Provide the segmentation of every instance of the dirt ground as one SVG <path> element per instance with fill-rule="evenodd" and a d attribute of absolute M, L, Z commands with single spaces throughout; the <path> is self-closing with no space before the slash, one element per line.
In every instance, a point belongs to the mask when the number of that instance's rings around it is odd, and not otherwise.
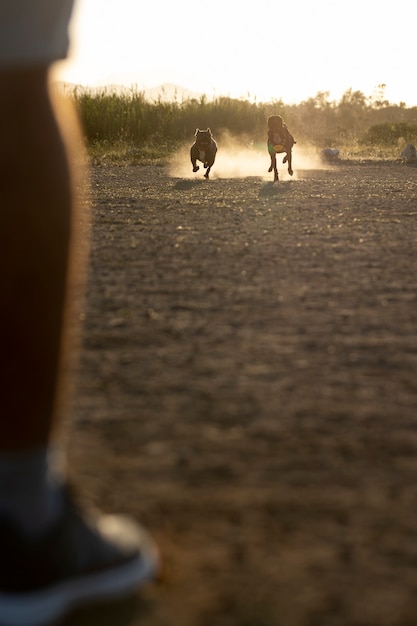
<path fill-rule="evenodd" d="M 343 162 L 330 168 L 297 170 L 293 176 L 273 184 L 272 175 L 219 177 L 206 181 L 201 173 L 179 176 L 163 166 L 97 167 L 92 169 L 93 223 L 90 277 L 83 314 L 84 334 L 70 444 L 71 474 L 83 501 L 106 511 L 130 514 L 149 528 L 159 544 L 162 560 L 160 577 L 136 597 L 77 613 L 64 624 L 76 626 L 413 626 L 417 618 L 417 169 L 393 162 Z"/>

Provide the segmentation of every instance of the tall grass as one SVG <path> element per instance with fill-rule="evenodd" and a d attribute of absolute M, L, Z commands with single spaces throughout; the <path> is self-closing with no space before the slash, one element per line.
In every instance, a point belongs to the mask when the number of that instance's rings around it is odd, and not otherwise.
<path fill-rule="evenodd" d="M 156 101 L 148 101 L 143 93 L 135 89 L 118 94 L 105 89 L 98 91 L 76 88 L 68 95 L 74 100 L 78 110 L 90 154 L 98 160 L 106 159 L 123 160 L 133 162 L 146 162 L 164 159 L 181 144 L 192 142 L 195 129 L 210 127 L 216 136 L 226 133 L 259 147 L 265 143 L 267 117 L 273 113 L 282 115 L 298 142 L 320 149 L 326 147 L 337 147 L 349 157 L 376 156 L 395 159 L 406 142 L 417 143 L 417 107 L 408 108 L 403 104 L 391 104 L 387 101 L 368 98 L 361 92 L 346 91 L 339 101 L 330 101 L 326 91 L 298 104 L 286 104 L 279 100 L 266 103 L 260 103 L 226 97 L 220 97 L 210 100 L 205 96 L 180 102 L 176 100 L 168 102 L 160 98 Z"/>

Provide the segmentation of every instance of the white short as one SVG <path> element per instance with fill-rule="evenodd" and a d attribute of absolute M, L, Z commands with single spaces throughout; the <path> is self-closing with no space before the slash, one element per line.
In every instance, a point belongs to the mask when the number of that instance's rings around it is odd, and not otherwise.
<path fill-rule="evenodd" d="M 68 29 L 74 0 L 0 0 L 0 68 L 7 68 L 26 67 L 36 65 L 46 65 L 66 57 L 69 44 Z"/>

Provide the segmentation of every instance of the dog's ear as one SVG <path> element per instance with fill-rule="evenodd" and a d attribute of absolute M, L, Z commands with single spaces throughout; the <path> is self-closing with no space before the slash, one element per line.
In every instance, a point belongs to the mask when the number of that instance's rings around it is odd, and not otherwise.
<path fill-rule="evenodd" d="M 207 131 L 211 136 L 212 132 L 211 134 L 211 129 L 209 128 L 207 128 Z"/>
<path fill-rule="evenodd" d="M 198 134 L 200 129 L 198 128 L 196 128 L 195 135 L 197 135 Z"/>

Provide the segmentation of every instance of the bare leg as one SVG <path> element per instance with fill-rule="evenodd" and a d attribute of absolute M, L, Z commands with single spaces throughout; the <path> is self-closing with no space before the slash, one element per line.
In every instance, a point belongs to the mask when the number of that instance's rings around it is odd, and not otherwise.
<path fill-rule="evenodd" d="M 68 154 L 48 90 L 48 72 L 46 68 L 0 71 L 0 133 L 2 144 L 0 175 L 0 264 L 3 269 L 0 275 L 0 291 L 2 302 L 0 309 L 0 333 L 1 357 L 3 361 L 0 400 L 0 452 L 13 452 L 22 451 L 48 445 L 56 415 L 60 381 L 60 363 L 62 357 L 65 304 L 68 294 L 70 256 L 70 247 L 76 244 L 77 235 L 74 230 L 75 200 Z"/>
<path fill-rule="evenodd" d="M 101 516 L 97 524 L 82 514 L 65 487 L 64 480 L 50 463 L 53 430 L 60 418 L 63 393 L 68 388 L 67 363 L 69 348 L 68 319 L 73 316 L 68 306 L 75 300 L 74 287 L 84 269 L 85 254 L 81 253 L 77 225 L 81 216 L 77 210 L 74 160 L 48 91 L 48 69 L 28 63 L 27 67 L 0 71 L 0 353 L 2 361 L 0 393 L 0 624 L 34 625 L 56 623 L 72 606 L 130 592 L 135 586 L 144 584 L 154 573 L 158 561 L 156 548 L 144 529 L 121 518 Z"/>

